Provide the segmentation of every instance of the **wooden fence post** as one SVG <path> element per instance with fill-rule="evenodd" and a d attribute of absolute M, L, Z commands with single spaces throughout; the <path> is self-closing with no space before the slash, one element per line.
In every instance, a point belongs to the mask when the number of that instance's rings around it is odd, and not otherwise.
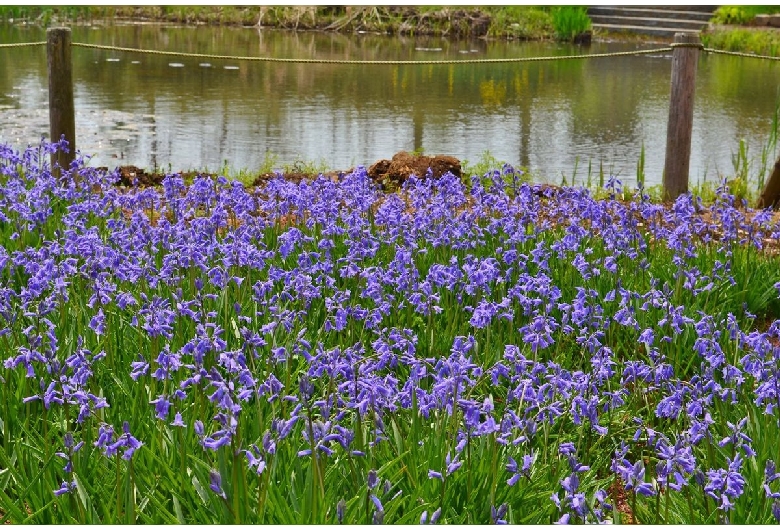
<path fill-rule="evenodd" d="M 773 166 L 773 170 L 762 191 L 761 195 L 758 200 L 756 207 L 760 209 L 765 208 L 774 208 L 780 201 L 780 157 Z"/>
<path fill-rule="evenodd" d="M 665 200 L 674 200 L 680 195 L 688 192 L 689 168 L 691 146 L 696 72 L 700 50 L 702 46 L 698 34 L 686 33 L 675 33 L 672 62 L 670 108 L 669 113 L 665 162 L 663 177 L 663 194 Z"/>
<path fill-rule="evenodd" d="M 50 138 L 52 142 L 58 142 L 63 134 L 68 143 L 68 153 L 59 151 L 51 156 L 52 171 L 59 176 L 58 166 L 67 170 L 75 157 L 76 146 L 74 96 L 72 74 L 71 45 L 71 30 L 67 28 L 49 28 L 47 32 L 47 55 L 49 94 Z"/>

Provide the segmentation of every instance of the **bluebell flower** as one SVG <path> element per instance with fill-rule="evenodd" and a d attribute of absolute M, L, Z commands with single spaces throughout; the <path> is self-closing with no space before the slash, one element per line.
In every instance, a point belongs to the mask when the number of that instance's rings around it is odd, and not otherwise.
<path fill-rule="evenodd" d="M 89 326 L 97 335 L 101 335 L 105 334 L 106 330 L 106 322 L 102 307 L 98 311 L 96 315 L 92 317 L 90 321 Z"/>
<path fill-rule="evenodd" d="M 733 506 L 733 501 L 742 495 L 744 491 L 745 480 L 741 473 L 742 458 L 738 453 L 733 460 L 727 458 L 728 464 L 727 469 L 714 469 L 707 471 L 706 475 L 708 480 L 704 486 L 704 490 L 707 495 L 720 502 L 719 509 L 726 511 L 730 510 Z"/>
<path fill-rule="evenodd" d="M 370 470 L 367 477 L 367 484 L 369 489 L 372 490 L 378 485 L 378 476 L 376 470 Z"/>
<path fill-rule="evenodd" d="M 645 482 L 645 471 L 644 462 L 640 459 L 633 464 L 625 458 L 628 452 L 628 447 L 625 442 L 621 442 L 621 447 L 616 452 L 612 463 L 611 470 L 617 473 L 624 485 L 626 491 L 635 491 L 640 494 L 646 496 L 652 496 L 656 494 L 655 489 L 651 483 Z"/>
<path fill-rule="evenodd" d="M 384 511 L 383 506 L 381 502 L 377 496 L 371 493 L 370 498 L 375 507 L 375 508 L 378 512 L 382 512 Z"/>
<path fill-rule="evenodd" d="M 495 506 L 491 506 L 491 520 L 493 524 L 502 525 L 508 524 L 504 518 L 506 515 L 508 508 L 508 504 L 504 503 L 497 508 Z"/>
<path fill-rule="evenodd" d="M 731 431 L 730 435 L 722 439 L 718 444 L 721 447 L 731 444 L 734 446 L 743 450 L 746 456 L 751 457 L 756 455 L 755 451 L 751 448 L 752 439 L 742 432 L 747 422 L 748 418 L 746 416 L 735 425 L 730 422 L 726 422 L 728 427 Z"/>
<path fill-rule="evenodd" d="M 75 481 L 69 482 L 63 481 L 59 489 L 54 490 L 53 492 L 55 496 L 60 496 L 72 492 L 76 490 L 77 485 Z"/>
<path fill-rule="evenodd" d="M 434 470 L 429 470 L 428 473 L 428 477 L 429 479 L 433 479 L 444 480 L 443 474 Z"/>
<path fill-rule="evenodd" d="M 150 404 L 155 404 L 156 417 L 161 420 L 166 420 L 169 414 L 171 404 L 165 395 L 161 395 L 156 399 L 151 401 Z M 181 417 L 179 414 L 179 421 L 181 421 Z"/>
<path fill-rule="evenodd" d="M 249 469 L 254 469 L 257 475 L 260 475 L 265 469 L 266 463 L 257 447 L 253 445 L 251 450 L 245 450 L 244 453 L 247 459 Z"/>
<path fill-rule="evenodd" d="M 209 485 L 210 489 L 219 496 L 224 499 L 228 498 L 222 488 L 222 480 L 221 476 L 218 471 L 212 469 L 209 473 L 210 484 Z"/>
<path fill-rule="evenodd" d="M 181 412 L 176 411 L 178 412 L 175 413 L 174 421 L 170 423 L 171 426 L 180 427 L 186 427 L 186 425 L 183 420 Z"/>

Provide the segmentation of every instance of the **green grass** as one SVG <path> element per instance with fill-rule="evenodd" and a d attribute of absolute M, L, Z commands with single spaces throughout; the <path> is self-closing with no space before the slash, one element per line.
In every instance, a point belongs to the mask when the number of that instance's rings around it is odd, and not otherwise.
<path fill-rule="evenodd" d="M 710 31 L 702 33 L 701 38 L 705 47 L 727 51 L 749 53 L 776 57 L 780 56 L 780 33 L 777 29 L 754 28 L 717 28 Z"/>
<path fill-rule="evenodd" d="M 713 15 L 711 22 L 718 24 L 749 24 L 754 21 L 756 15 L 763 14 L 773 14 L 780 13 L 780 6 L 772 5 L 724 5 L 717 8 Z"/>

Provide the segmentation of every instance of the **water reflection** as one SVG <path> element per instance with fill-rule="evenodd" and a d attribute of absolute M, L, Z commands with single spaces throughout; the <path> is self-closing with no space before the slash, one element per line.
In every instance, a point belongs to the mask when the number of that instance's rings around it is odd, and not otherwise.
<path fill-rule="evenodd" d="M 671 60 L 669 54 L 519 64 L 384 66 L 286 64 L 158 56 L 77 48 L 73 51 L 78 148 L 94 155 L 93 165 L 133 164 L 144 167 L 217 169 L 227 161 L 232 168 L 258 168 L 271 152 L 282 165 L 299 159 L 319 161 L 339 170 L 376 161 L 402 149 L 448 154 L 475 162 L 487 150 L 497 158 L 530 168 L 538 176 L 553 181 L 570 180 L 576 166 L 579 181 L 585 180 L 588 163 L 632 180 L 643 145 L 649 184 L 660 182 L 664 154 Z M 634 44 L 594 44 L 589 50 L 555 44 L 444 40 L 286 32 L 241 28 L 182 28 L 141 25 L 73 28 L 74 42 L 200 53 L 247 56 L 402 60 L 485 58 L 596 53 L 637 49 Z M 776 62 L 718 56 L 702 56 L 698 72 L 691 169 L 692 180 L 731 172 L 731 155 L 743 137 L 757 156 L 769 133 L 780 73 Z M 48 129 L 45 50 L 41 47 L 0 50 L 0 140 L 20 146 L 37 141 Z M 0 25 L 0 43 L 45 40 L 43 29 Z"/>

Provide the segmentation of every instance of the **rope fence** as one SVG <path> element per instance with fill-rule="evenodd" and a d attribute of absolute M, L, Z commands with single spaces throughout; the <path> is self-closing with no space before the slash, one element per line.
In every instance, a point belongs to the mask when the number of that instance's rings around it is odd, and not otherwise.
<path fill-rule="evenodd" d="M 232 56 L 139 49 L 108 46 L 89 44 L 73 43 L 74 46 L 97 49 L 127 52 L 133 52 L 156 55 L 160 55 L 206 59 L 285 63 L 361 65 L 439 65 L 466 64 L 485 64 L 531 62 L 545 61 L 612 57 L 659 53 L 672 51 L 672 47 L 647 50 L 593 54 L 555 56 L 469 59 L 433 60 L 362 60 L 340 59 L 290 58 L 257 57 L 251 56 Z"/>
<path fill-rule="evenodd" d="M 671 100 L 667 134 L 666 157 L 663 178 L 664 197 L 671 200 L 688 191 L 688 178 L 691 143 L 696 69 L 700 52 L 777 61 L 780 57 L 712 49 L 703 46 L 698 35 L 693 33 L 677 33 L 673 42 L 668 46 L 654 49 L 604 53 L 534 57 L 441 59 L 431 60 L 369 60 L 265 57 L 194 53 L 134 48 L 72 42 L 70 28 L 50 28 L 47 32 L 47 41 L 5 44 L 0 44 L 0 49 L 41 46 L 46 45 L 48 55 L 50 136 L 53 140 L 64 136 L 71 146 L 70 153 L 58 153 L 58 160 L 52 160 L 52 166 L 68 167 L 75 156 L 75 115 L 73 97 L 71 47 L 150 55 L 204 59 L 295 64 L 370 65 L 436 65 L 521 63 L 649 55 L 672 52 Z M 780 169 L 773 185 L 774 175 L 767 184 L 760 200 L 772 204 L 780 199 Z"/>
<path fill-rule="evenodd" d="M 701 44 L 691 43 L 673 43 L 666 47 L 655 49 L 605 53 L 552 56 L 481 59 L 411 60 L 361 60 L 341 59 L 285 58 L 207 54 L 145 49 L 72 42 L 70 46 L 92 49 L 120 52 L 205 59 L 279 63 L 362 65 L 416 65 L 488 64 L 505 63 L 538 62 L 560 60 L 603 58 L 626 56 L 647 55 L 670 52 L 677 48 L 683 48 L 692 47 L 708 53 L 771 60 L 780 60 L 780 57 L 722 50 L 705 47 Z M 33 47 L 47 45 L 46 41 L 0 44 L 0 49 L 8 48 Z"/>
<path fill-rule="evenodd" d="M 0 43 L 0 49 L 5 48 L 33 47 L 36 46 L 46 45 L 46 41 L 40 41 L 38 42 L 14 43 Z"/>

